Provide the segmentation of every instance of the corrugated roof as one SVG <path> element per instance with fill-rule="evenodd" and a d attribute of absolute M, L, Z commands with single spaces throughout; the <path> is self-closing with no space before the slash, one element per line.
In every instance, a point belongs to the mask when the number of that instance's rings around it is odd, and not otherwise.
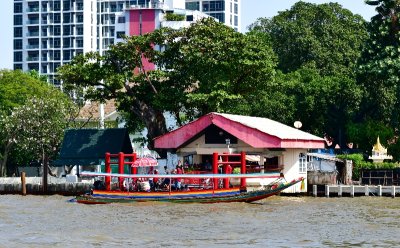
<path fill-rule="evenodd" d="M 229 114 L 219 113 L 214 112 L 213 114 L 221 116 L 244 125 L 258 130 L 264 133 L 268 133 L 269 134 L 277 137 L 281 139 L 287 139 L 294 140 L 292 139 L 309 140 L 324 140 L 324 139 L 306 132 L 297 129 L 278 122 L 267 118 L 247 116 Z"/>
<path fill-rule="evenodd" d="M 125 128 L 113 128 L 111 129 L 74 129 L 66 130 L 65 133 L 63 143 L 61 149 L 59 158 L 53 162 L 53 166 L 72 165 L 88 165 L 97 164 L 99 160 L 104 158 L 106 152 L 114 154 L 121 152 L 128 153 L 132 153 L 133 151 L 128 132 Z"/>

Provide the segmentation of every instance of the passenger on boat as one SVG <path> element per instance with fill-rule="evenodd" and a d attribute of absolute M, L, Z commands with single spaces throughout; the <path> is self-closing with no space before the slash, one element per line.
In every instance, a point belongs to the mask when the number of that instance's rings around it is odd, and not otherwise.
<path fill-rule="evenodd" d="M 180 178 L 176 178 L 175 183 L 175 189 L 177 190 L 181 190 L 182 187 L 181 182 L 182 179 Z M 176 174 L 183 174 L 183 170 L 181 165 L 178 164 L 176 167 Z"/>
<path fill-rule="evenodd" d="M 212 166 L 210 162 L 207 160 L 206 161 L 204 165 L 206 171 L 207 170 L 212 170 Z"/>
<path fill-rule="evenodd" d="M 154 191 L 158 190 L 160 186 L 159 179 L 160 178 L 156 178 L 156 177 L 152 179 L 151 183 L 150 187 L 151 185 L 151 190 Z M 153 174 L 156 175 L 158 174 L 158 170 L 156 170 L 158 169 L 154 170 Z"/>
<path fill-rule="evenodd" d="M 169 190 L 170 182 L 170 178 L 164 178 L 164 179 L 160 184 L 160 189 L 162 190 L 164 189 Z M 164 166 L 165 174 L 170 174 L 169 169 L 168 171 L 167 166 Z"/>

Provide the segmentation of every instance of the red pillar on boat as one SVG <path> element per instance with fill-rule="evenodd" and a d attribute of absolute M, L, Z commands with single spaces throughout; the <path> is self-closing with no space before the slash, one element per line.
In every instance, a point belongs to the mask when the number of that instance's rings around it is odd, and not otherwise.
<path fill-rule="evenodd" d="M 119 154 L 118 152 L 118 162 L 119 174 L 124 174 L 124 153 L 120 152 Z M 119 177 L 119 184 L 120 190 L 123 190 L 123 183 L 124 179 L 123 177 Z"/>
<path fill-rule="evenodd" d="M 111 163 L 110 153 L 106 153 L 105 156 L 105 173 L 111 173 L 111 167 L 110 163 Z M 111 176 L 105 176 L 105 180 L 106 190 L 108 190 L 108 192 L 111 188 Z"/>
<path fill-rule="evenodd" d="M 246 174 L 246 159 L 245 152 L 242 151 L 241 154 L 240 159 L 241 157 L 241 174 Z M 241 182 L 240 186 L 242 187 L 246 187 L 246 178 L 241 178 Z"/>
<path fill-rule="evenodd" d="M 135 175 L 136 173 L 137 175 L 137 168 L 138 167 L 134 166 L 134 163 L 137 159 L 137 154 L 135 153 L 133 153 L 132 160 L 131 170 L 131 174 Z"/>
<path fill-rule="evenodd" d="M 214 174 L 218 174 L 218 153 L 213 153 L 213 158 L 212 169 L 212 173 Z M 214 189 L 218 189 L 218 178 L 214 178 L 213 181 L 213 185 Z"/>
<path fill-rule="evenodd" d="M 223 179 L 224 187 L 225 188 L 229 188 L 229 178 L 225 178 Z M 228 164 L 224 164 L 223 167 L 223 171 L 226 175 L 227 173 Z M 225 155 L 223 157 L 223 162 L 228 162 L 228 157 L 229 156 Z M 224 154 L 226 154 L 225 152 Z"/>

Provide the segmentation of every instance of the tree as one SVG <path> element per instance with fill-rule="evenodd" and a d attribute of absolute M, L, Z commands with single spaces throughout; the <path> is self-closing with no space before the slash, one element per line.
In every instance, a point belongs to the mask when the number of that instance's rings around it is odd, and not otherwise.
<path fill-rule="evenodd" d="M 0 132 L 2 137 L 4 137 L 4 145 L 3 158 L 0 167 L 1 175 L 5 175 L 5 171 L 8 159 L 8 155 L 12 152 L 12 148 L 14 148 L 14 154 L 21 159 L 19 163 L 27 163 L 32 160 L 37 160 L 48 161 L 44 158 L 54 158 L 58 151 L 61 143 L 64 131 L 70 120 L 71 108 L 74 108 L 73 103 L 64 95 L 59 91 L 55 89 L 48 91 L 47 98 L 41 98 L 33 97 L 28 99 L 25 104 L 14 108 L 10 115 L 3 116 L 0 120 Z M 17 156 L 22 154 L 23 152 L 23 156 Z"/>
<path fill-rule="evenodd" d="M 358 80 L 363 85 L 366 90 L 362 111 L 358 121 L 364 121 L 368 119 L 380 120 L 396 129 L 400 123 L 400 87 L 399 89 L 400 77 L 399 73 L 400 69 L 400 1 L 396 0 L 370 0 L 365 3 L 375 6 L 378 13 L 373 17 L 368 25 L 369 37 L 365 45 L 362 56 L 359 62 L 360 68 L 358 72 Z"/>
<path fill-rule="evenodd" d="M 144 127 L 148 130 L 147 139 L 149 143 L 148 148 L 153 149 L 153 138 L 166 133 L 167 129 L 165 122 L 164 114 L 167 110 L 176 117 L 178 124 L 183 124 L 182 114 L 190 118 L 212 111 L 222 111 L 229 110 L 232 103 L 237 103 L 244 95 L 252 92 L 266 81 L 271 79 L 274 74 L 274 56 L 271 48 L 258 40 L 256 36 L 241 34 L 226 26 L 211 19 L 203 19 L 189 27 L 179 30 L 174 30 L 162 28 L 145 35 L 126 38 L 124 42 L 111 46 L 104 56 L 94 53 L 89 53 L 82 56 L 75 57 L 71 63 L 60 68 L 59 73 L 67 88 L 77 85 L 86 88 L 86 98 L 99 100 L 116 99 L 119 110 L 124 112 L 129 126 L 133 129 Z M 145 65 L 145 60 L 155 64 L 155 69 L 148 70 Z"/>
<path fill-rule="evenodd" d="M 49 87 L 47 83 L 43 82 L 42 80 L 37 77 L 33 76 L 29 73 L 25 73 L 19 70 L 12 71 L 10 70 L 0 70 L 0 112 L 4 112 L 7 114 L 9 114 L 13 108 L 24 104 L 27 99 L 32 96 L 45 96 L 47 91 Z"/>
<path fill-rule="evenodd" d="M 360 56 L 363 43 L 367 37 L 365 22 L 361 16 L 352 14 L 349 10 L 342 8 L 342 6 L 336 3 L 320 4 L 315 4 L 299 1 L 289 10 L 279 12 L 279 14 L 270 19 L 266 18 L 260 18 L 248 28 L 253 31 L 263 32 L 269 35 L 272 43 L 273 49 L 278 56 L 278 68 L 286 73 L 291 72 L 303 67 L 308 66 L 319 69 L 321 75 L 331 75 L 340 74 L 352 76 L 355 68 L 355 63 Z"/>

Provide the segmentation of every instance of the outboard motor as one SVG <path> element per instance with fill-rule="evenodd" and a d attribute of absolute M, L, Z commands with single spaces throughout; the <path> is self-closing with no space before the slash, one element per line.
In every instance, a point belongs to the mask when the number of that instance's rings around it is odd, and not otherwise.
<path fill-rule="evenodd" d="M 106 189 L 105 184 L 103 181 L 99 180 L 98 180 L 94 182 L 94 186 L 93 184 L 95 190 L 104 190 Z"/>

